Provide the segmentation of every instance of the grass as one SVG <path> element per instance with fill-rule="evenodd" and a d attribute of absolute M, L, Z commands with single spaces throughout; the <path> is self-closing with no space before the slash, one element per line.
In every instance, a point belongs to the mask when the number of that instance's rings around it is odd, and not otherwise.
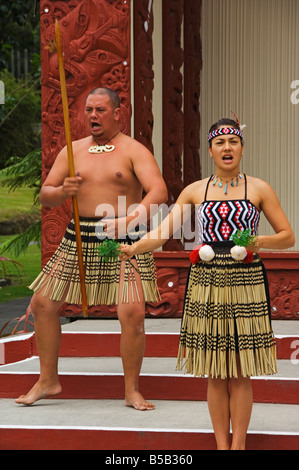
<path fill-rule="evenodd" d="M 19 298 L 30 296 L 32 295 L 32 291 L 28 287 L 39 273 L 41 269 L 41 251 L 38 245 L 30 245 L 27 251 L 26 255 L 22 255 L 17 258 L 14 258 L 14 260 L 21 264 L 23 268 L 21 280 L 16 276 L 11 277 L 12 284 L 11 285 L 0 288 L 0 303 L 6 302 L 12 300 Z M 1 244 L 1 238 L 0 241 Z"/>
<path fill-rule="evenodd" d="M 41 268 L 41 251 L 39 246 L 35 245 L 30 245 L 25 255 L 21 255 L 17 258 L 13 258 L 8 254 L 3 255 L 16 261 L 23 266 L 23 271 L 21 279 L 16 276 L 11 277 L 12 285 L 0 288 L 0 303 L 32 295 L 32 291 L 28 287 L 39 273 Z M 14 191 L 10 191 L 6 188 L 3 188 L 0 183 L 0 221 L 7 220 L 23 213 L 32 212 L 33 190 L 26 188 L 21 188 Z M 3 243 L 14 236 L 0 236 L 0 243 Z"/>
<path fill-rule="evenodd" d="M 14 191 L 10 191 L 6 188 L 3 188 L 0 182 L 0 221 L 8 220 L 16 216 L 24 213 L 28 213 L 32 212 L 33 194 L 33 190 L 29 188 L 21 188 Z"/>

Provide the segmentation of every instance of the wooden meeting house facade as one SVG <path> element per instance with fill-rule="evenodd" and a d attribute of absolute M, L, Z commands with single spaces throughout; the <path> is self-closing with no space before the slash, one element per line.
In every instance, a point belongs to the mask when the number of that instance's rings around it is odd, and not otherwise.
<path fill-rule="evenodd" d="M 185 186 L 208 175 L 211 170 L 207 152 L 206 135 L 209 125 L 233 111 L 238 114 L 242 123 L 246 124 L 245 132 L 246 152 L 254 157 L 245 161 L 243 171 L 268 180 L 277 190 L 299 240 L 299 226 L 295 216 L 297 202 L 294 171 L 299 170 L 295 152 L 297 135 L 292 129 L 298 128 L 299 110 L 290 100 L 292 80 L 299 79 L 299 70 L 294 63 L 292 33 L 299 15 L 297 0 L 251 0 L 159 0 L 41 0 L 42 105 L 43 181 L 47 175 L 58 153 L 65 144 L 63 117 L 57 60 L 45 47 L 55 37 L 54 24 L 56 17 L 60 23 L 64 53 L 72 135 L 73 141 L 85 137 L 86 133 L 82 112 L 88 92 L 98 86 L 109 86 L 120 94 L 122 112 L 121 130 L 140 141 L 155 154 L 168 188 L 170 207 Z M 155 256 L 161 301 L 146 307 L 147 317 L 181 317 L 186 282 L 190 263 L 188 250 L 184 249 L 184 240 L 171 239 Z M 268 272 L 273 319 L 299 319 L 299 253 L 293 250 L 285 252 L 265 252 L 261 254 Z M 46 263 L 60 242 L 70 217 L 70 204 L 55 208 L 42 208 L 42 265 Z M 116 307 L 101 306 L 89 307 L 89 317 L 116 317 Z M 281 74 L 274 79 L 275 70 L 271 70 L 273 53 L 284 64 L 285 76 Z M 81 306 L 65 305 L 60 312 L 64 316 L 77 316 L 81 314 Z M 279 52 L 272 42 L 264 42 L 270 36 L 288 44 L 289 62 L 284 49 Z M 266 49 L 262 50 L 258 41 L 260 30 L 254 32 L 263 16 L 268 19 L 263 28 L 264 39 L 259 39 Z M 283 91 L 273 104 L 276 87 Z M 229 27 L 230 34 L 220 22 L 221 17 Z M 263 89 L 263 78 L 271 89 Z M 278 138 L 276 129 L 279 124 L 282 130 Z M 276 154 L 272 147 L 279 147 L 280 155 Z M 263 164 L 258 154 L 258 149 L 263 155 Z M 268 57 L 269 64 L 265 63 L 263 53 Z M 273 158 L 269 166 L 266 158 Z M 281 164 L 283 150 L 285 161 Z"/>

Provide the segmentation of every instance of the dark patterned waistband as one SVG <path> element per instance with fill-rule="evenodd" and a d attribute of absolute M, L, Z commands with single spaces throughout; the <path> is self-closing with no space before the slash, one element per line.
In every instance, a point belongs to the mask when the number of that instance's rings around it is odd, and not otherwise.
<path fill-rule="evenodd" d="M 82 241 L 89 241 L 94 238 L 99 242 L 103 241 L 108 238 L 102 228 L 104 225 L 106 219 L 99 217 L 79 217 Z M 146 226 L 142 225 L 137 225 L 134 230 L 131 230 L 127 233 L 121 237 L 116 240 L 119 242 L 129 242 L 133 243 L 141 238 L 147 234 Z M 75 237 L 75 223 L 73 218 L 69 223 L 67 228 L 66 235 L 67 238 Z"/>

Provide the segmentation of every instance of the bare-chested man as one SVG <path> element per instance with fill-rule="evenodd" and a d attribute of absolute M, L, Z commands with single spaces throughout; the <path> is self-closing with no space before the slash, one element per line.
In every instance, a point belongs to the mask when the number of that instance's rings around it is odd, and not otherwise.
<path fill-rule="evenodd" d="M 40 199 L 42 204 L 49 207 L 55 207 L 77 194 L 80 218 L 94 219 L 101 204 L 109 205 L 116 216 L 105 222 L 104 229 L 109 237 L 120 238 L 119 226 L 128 228 L 138 213 L 138 205 L 149 217 L 151 204 L 161 204 L 167 200 L 167 189 L 157 164 L 152 154 L 142 145 L 135 140 L 119 132 L 120 107 L 118 95 L 107 88 L 100 88 L 92 91 L 87 98 L 85 112 L 86 121 L 91 135 L 73 143 L 73 149 L 76 173 L 76 178 L 70 178 L 66 147 L 60 152 L 41 190 Z M 62 252 L 67 250 L 63 247 L 47 270 L 40 274 L 40 281 L 33 283 L 35 292 L 31 301 L 31 308 L 34 316 L 36 341 L 40 360 L 40 376 L 38 381 L 28 393 L 19 397 L 15 402 L 26 405 L 32 404 L 38 400 L 59 394 L 61 390 L 58 374 L 58 360 L 61 335 L 60 321 L 57 312 L 65 301 L 71 303 L 69 295 L 71 281 L 67 282 L 63 292 L 58 294 L 57 282 L 52 290 L 47 282 L 58 266 L 62 271 L 67 268 L 61 268 L 63 256 L 69 263 L 70 255 Z M 138 390 L 138 381 L 143 358 L 145 343 L 144 321 L 146 296 L 142 288 L 142 274 L 135 272 L 138 300 L 128 288 L 127 301 L 122 301 L 118 297 L 118 317 L 121 324 L 121 354 L 123 363 L 125 380 L 125 404 L 139 410 L 154 410 L 154 405 L 145 400 Z M 119 283 L 119 293 L 124 283 L 124 263 L 117 260 L 120 266 Z M 108 145 L 110 152 L 92 153 L 92 147 L 101 146 Z M 125 197 L 125 205 L 119 206 L 119 196 Z M 135 211 L 127 211 L 132 204 L 136 204 Z M 100 263 L 94 269 L 101 275 Z M 101 281 L 97 280 L 93 283 L 98 285 Z"/>

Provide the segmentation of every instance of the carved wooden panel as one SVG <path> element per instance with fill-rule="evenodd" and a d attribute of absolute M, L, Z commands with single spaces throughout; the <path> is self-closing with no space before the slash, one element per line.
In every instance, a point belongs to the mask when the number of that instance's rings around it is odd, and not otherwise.
<path fill-rule="evenodd" d="M 154 25 L 153 10 L 153 3 L 148 0 L 135 0 L 134 3 L 134 119 L 134 137 L 153 153 L 154 153 L 152 138 L 154 121 L 152 109 L 152 104 L 154 84 L 153 57 L 153 45 L 152 38 Z"/>
<path fill-rule="evenodd" d="M 200 110 L 199 112 L 201 86 L 200 77 L 202 66 L 201 22 L 202 0 L 184 0 L 184 167 L 184 187 L 201 178 L 200 155 Z"/>
<path fill-rule="evenodd" d="M 43 158 L 42 177 L 44 181 L 54 162 L 57 155 L 65 144 L 63 113 L 61 99 L 57 54 L 50 54 L 45 47 L 55 39 L 55 19 L 59 21 L 63 46 L 72 139 L 77 140 L 86 136 L 86 131 L 84 121 L 84 108 L 87 95 L 93 89 L 99 86 L 107 86 L 118 92 L 121 100 L 121 131 L 130 135 L 131 96 L 130 83 L 130 0 L 67 0 L 63 1 L 49 0 L 40 0 L 41 38 L 42 84 L 42 138 Z M 70 204 L 66 204 L 55 209 L 43 208 L 42 215 L 42 266 L 46 263 L 58 246 L 70 218 Z"/>
<path fill-rule="evenodd" d="M 162 8 L 163 14 L 163 175 L 167 185 L 168 191 L 168 205 L 172 205 L 177 199 L 184 186 L 183 182 L 182 163 L 184 132 L 183 101 L 183 79 L 182 68 L 184 61 L 184 54 L 181 41 L 183 20 L 184 4 L 183 0 L 163 0 L 163 4 Z M 178 240 L 172 238 L 164 245 L 163 250 L 183 250 L 182 243 Z"/>
<path fill-rule="evenodd" d="M 103 0 L 69 0 L 65 1 L 41 0 L 41 39 L 42 73 L 43 175 L 44 180 L 53 164 L 58 153 L 65 144 L 65 140 L 57 55 L 51 54 L 45 48 L 55 37 L 55 19 L 59 19 L 63 46 L 72 136 L 73 141 L 86 136 L 83 112 L 87 95 L 94 88 L 100 86 L 107 86 L 113 88 L 120 94 L 122 111 L 121 128 L 123 132 L 130 133 L 130 11 L 130 2 Z M 43 213 L 43 263 L 46 262 L 57 245 L 70 216 L 68 204 L 64 207 L 57 209 L 45 209 Z"/>
<path fill-rule="evenodd" d="M 271 311 L 273 319 L 283 319 L 288 320 L 299 319 L 299 275 L 298 271 L 295 276 L 293 271 L 280 270 L 282 271 L 269 271 L 268 274 L 271 303 Z"/>

